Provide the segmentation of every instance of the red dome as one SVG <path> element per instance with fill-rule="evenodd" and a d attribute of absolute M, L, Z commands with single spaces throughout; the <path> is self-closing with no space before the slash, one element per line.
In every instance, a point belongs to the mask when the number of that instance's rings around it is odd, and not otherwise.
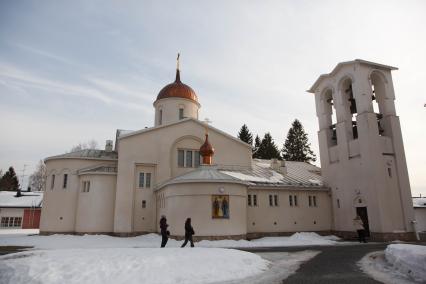
<path fill-rule="evenodd" d="M 195 92 L 192 88 L 187 85 L 182 83 L 180 80 L 180 72 L 181 71 L 177 70 L 175 82 L 172 83 L 165 86 L 159 93 L 157 97 L 157 100 L 168 98 L 182 98 L 191 100 L 197 103 L 198 103 L 198 98 Z"/>
<path fill-rule="evenodd" d="M 199 151 L 201 155 L 203 158 L 203 164 L 211 164 L 212 162 L 212 157 L 214 153 L 214 149 L 208 140 L 208 133 L 207 135 L 206 133 L 205 138 L 206 136 L 204 144 L 201 146 Z"/>

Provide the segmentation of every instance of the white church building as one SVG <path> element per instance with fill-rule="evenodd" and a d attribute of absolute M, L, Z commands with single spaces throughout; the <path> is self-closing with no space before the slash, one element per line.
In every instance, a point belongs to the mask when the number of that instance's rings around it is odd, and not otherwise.
<path fill-rule="evenodd" d="M 134 131 L 117 130 L 115 142 L 108 140 L 104 150 L 84 150 L 46 158 L 47 176 L 40 227 L 40 234 L 65 233 L 102 233 L 127 236 L 159 231 L 159 218 L 166 215 L 172 237 L 183 237 L 185 219 L 190 217 L 197 237 L 210 239 L 229 238 L 249 238 L 271 235 L 284 235 L 299 231 L 310 231 L 350 236 L 356 233 L 351 221 L 360 214 L 372 240 L 414 239 L 413 207 L 400 126 L 394 103 L 395 98 L 391 74 L 396 68 L 361 60 L 356 60 L 338 64 L 331 73 L 320 76 L 308 92 L 314 93 L 319 124 L 319 137 L 321 168 L 302 162 L 252 159 L 252 147 L 236 138 L 199 120 L 200 101 L 193 89 L 181 82 L 178 67 L 175 81 L 162 89 L 154 102 L 155 114 L 155 126 Z"/>

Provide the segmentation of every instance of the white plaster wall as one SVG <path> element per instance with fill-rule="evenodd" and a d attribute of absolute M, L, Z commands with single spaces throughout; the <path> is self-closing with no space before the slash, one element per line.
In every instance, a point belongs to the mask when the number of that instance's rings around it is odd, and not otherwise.
<path fill-rule="evenodd" d="M 179 109 L 182 108 L 184 109 L 184 118 L 191 118 L 198 119 L 198 115 L 200 104 L 188 99 L 180 98 L 165 98 L 154 102 L 155 112 L 155 126 L 160 125 L 160 108 L 162 111 L 162 121 L 161 125 L 166 125 L 175 122 L 179 121 Z"/>
<path fill-rule="evenodd" d="M 0 208 L 0 220 L 1 218 L 2 217 L 21 217 L 23 223 L 24 208 Z M 0 227 L 0 229 L 8 229 L 6 228 Z M 22 224 L 21 222 L 21 226 L 22 228 Z M 8 228 L 10 228 L 9 226 Z"/>
<path fill-rule="evenodd" d="M 46 161 L 46 171 L 47 175 L 46 190 L 44 193 L 40 224 L 40 230 L 47 232 L 75 232 L 75 225 L 78 197 L 80 185 L 80 180 L 76 170 L 92 166 L 110 164 L 114 165 L 116 162 L 109 160 L 94 160 L 72 159 L 54 159 Z M 68 173 L 68 184 L 66 189 L 62 189 L 63 175 L 64 173 Z M 51 180 L 52 174 L 55 174 L 55 185 L 53 189 L 51 189 Z"/>
<path fill-rule="evenodd" d="M 331 200 L 328 191 L 290 190 L 251 189 L 249 189 L 248 194 L 257 194 L 257 206 L 247 206 L 247 224 L 249 233 L 272 232 L 318 231 L 327 231 L 331 230 L 332 223 Z M 279 206 L 269 206 L 269 194 L 274 195 L 278 195 Z M 317 202 L 317 207 L 309 207 L 308 198 L 309 195 L 316 196 Z M 289 195 L 296 195 L 298 200 L 298 206 L 290 206 L 289 201 Z"/>
<path fill-rule="evenodd" d="M 393 101 L 395 97 L 393 89 L 391 74 L 389 70 L 375 70 L 375 66 L 355 63 L 344 65 L 333 73 L 333 76 L 324 79 L 319 85 L 315 94 L 320 131 L 318 132 L 322 172 L 326 183 L 332 188 L 334 219 L 334 230 L 353 231 L 352 221 L 356 214 L 356 207 L 355 200 L 360 196 L 367 207 L 371 232 L 390 233 L 409 232 L 414 231 L 411 222 L 414 217 L 411 199 L 411 194 L 399 120 L 394 111 Z M 376 116 L 373 112 L 371 97 L 373 95 L 369 79 L 372 71 L 382 74 L 387 83 L 386 90 L 385 105 L 383 122 L 387 128 L 385 133 L 386 137 L 379 136 Z M 344 110 L 348 105 L 342 95 L 343 91 L 341 84 L 344 78 L 352 78 L 354 96 L 356 100 L 357 108 L 358 138 L 356 143 L 348 129 Z M 327 119 L 321 95 L 326 88 L 333 89 L 334 105 L 338 113 L 337 128 L 338 145 L 332 148 L 328 148 Z M 387 167 L 392 168 L 392 177 L 388 176 Z M 337 208 L 337 199 L 340 199 L 340 208 Z"/>
<path fill-rule="evenodd" d="M 179 169 L 176 162 L 177 152 L 177 147 L 198 147 L 204 139 L 205 132 L 205 128 L 201 125 L 191 120 L 185 120 L 178 124 L 162 127 L 139 134 L 117 140 L 119 144 L 119 152 L 117 184 L 114 230 L 116 232 L 132 232 L 133 197 L 135 174 L 135 165 L 140 164 L 150 164 L 156 167 L 155 177 L 152 181 L 154 187 L 177 175 L 195 168 L 185 169 Z M 213 164 L 244 166 L 251 167 L 251 148 L 220 133 L 210 129 L 209 134 L 209 140 L 215 149 L 215 154 L 213 157 Z M 155 226 L 144 228 L 139 228 L 145 231 L 150 231 L 155 230 Z"/>
<path fill-rule="evenodd" d="M 116 175 L 112 174 L 88 174 L 80 176 L 77 211 L 76 212 L 76 219 L 75 232 L 101 232 L 108 233 L 113 232 L 113 220 L 115 197 Z M 83 192 L 83 181 L 90 181 L 90 188 L 89 192 Z"/>
<path fill-rule="evenodd" d="M 193 227 L 197 236 L 222 236 L 243 235 L 247 233 L 246 200 L 247 189 L 245 185 L 235 184 L 213 183 L 204 184 L 190 183 L 185 184 L 177 184 L 168 186 L 163 190 L 166 200 L 166 210 L 161 210 L 157 218 L 157 225 L 162 214 L 166 215 L 171 235 L 184 236 L 184 225 L 186 218 L 191 218 Z M 216 219 L 212 218 L 212 195 L 229 195 L 229 207 L 230 219 Z M 218 188 L 224 188 L 224 193 L 220 192 Z"/>

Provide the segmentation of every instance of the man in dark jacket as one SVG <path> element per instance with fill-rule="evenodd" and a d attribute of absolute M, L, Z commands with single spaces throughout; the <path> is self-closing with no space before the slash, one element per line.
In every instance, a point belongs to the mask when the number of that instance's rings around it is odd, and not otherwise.
<path fill-rule="evenodd" d="M 192 248 L 193 247 L 194 247 L 193 239 L 192 237 L 195 233 L 191 224 L 191 218 L 187 218 L 186 222 L 185 223 L 185 240 L 181 247 L 185 247 L 188 242 L 189 240 Z"/>
<path fill-rule="evenodd" d="M 160 227 L 162 239 L 161 246 L 161 248 L 165 247 L 168 240 L 168 235 L 170 234 L 168 230 L 167 229 L 168 226 L 166 217 L 163 214 L 160 220 Z"/>

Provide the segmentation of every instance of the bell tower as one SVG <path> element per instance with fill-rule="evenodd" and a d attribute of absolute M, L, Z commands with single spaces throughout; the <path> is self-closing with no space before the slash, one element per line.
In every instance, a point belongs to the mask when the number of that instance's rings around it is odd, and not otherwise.
<path fill-rule="evenodd" d="M 353 220 L 359 214 L 371 239 L 383 240 L 404 239 L 413 239 L 415 229 L 413 225 L 414 215 L 407 167 L 399 118 L 396 114 L 394 101 L 395 97 L 391 72 L 398 68 L 357 59 L 353 61 L 339 63 L 330 74 L 321 75 L 308 91 L 315 94 L 316 109 L 319 125 L 318 133 L 322 173 L 325 181 L 331 190 L 334 230 L 342 235 L 354 233 Z"/>

